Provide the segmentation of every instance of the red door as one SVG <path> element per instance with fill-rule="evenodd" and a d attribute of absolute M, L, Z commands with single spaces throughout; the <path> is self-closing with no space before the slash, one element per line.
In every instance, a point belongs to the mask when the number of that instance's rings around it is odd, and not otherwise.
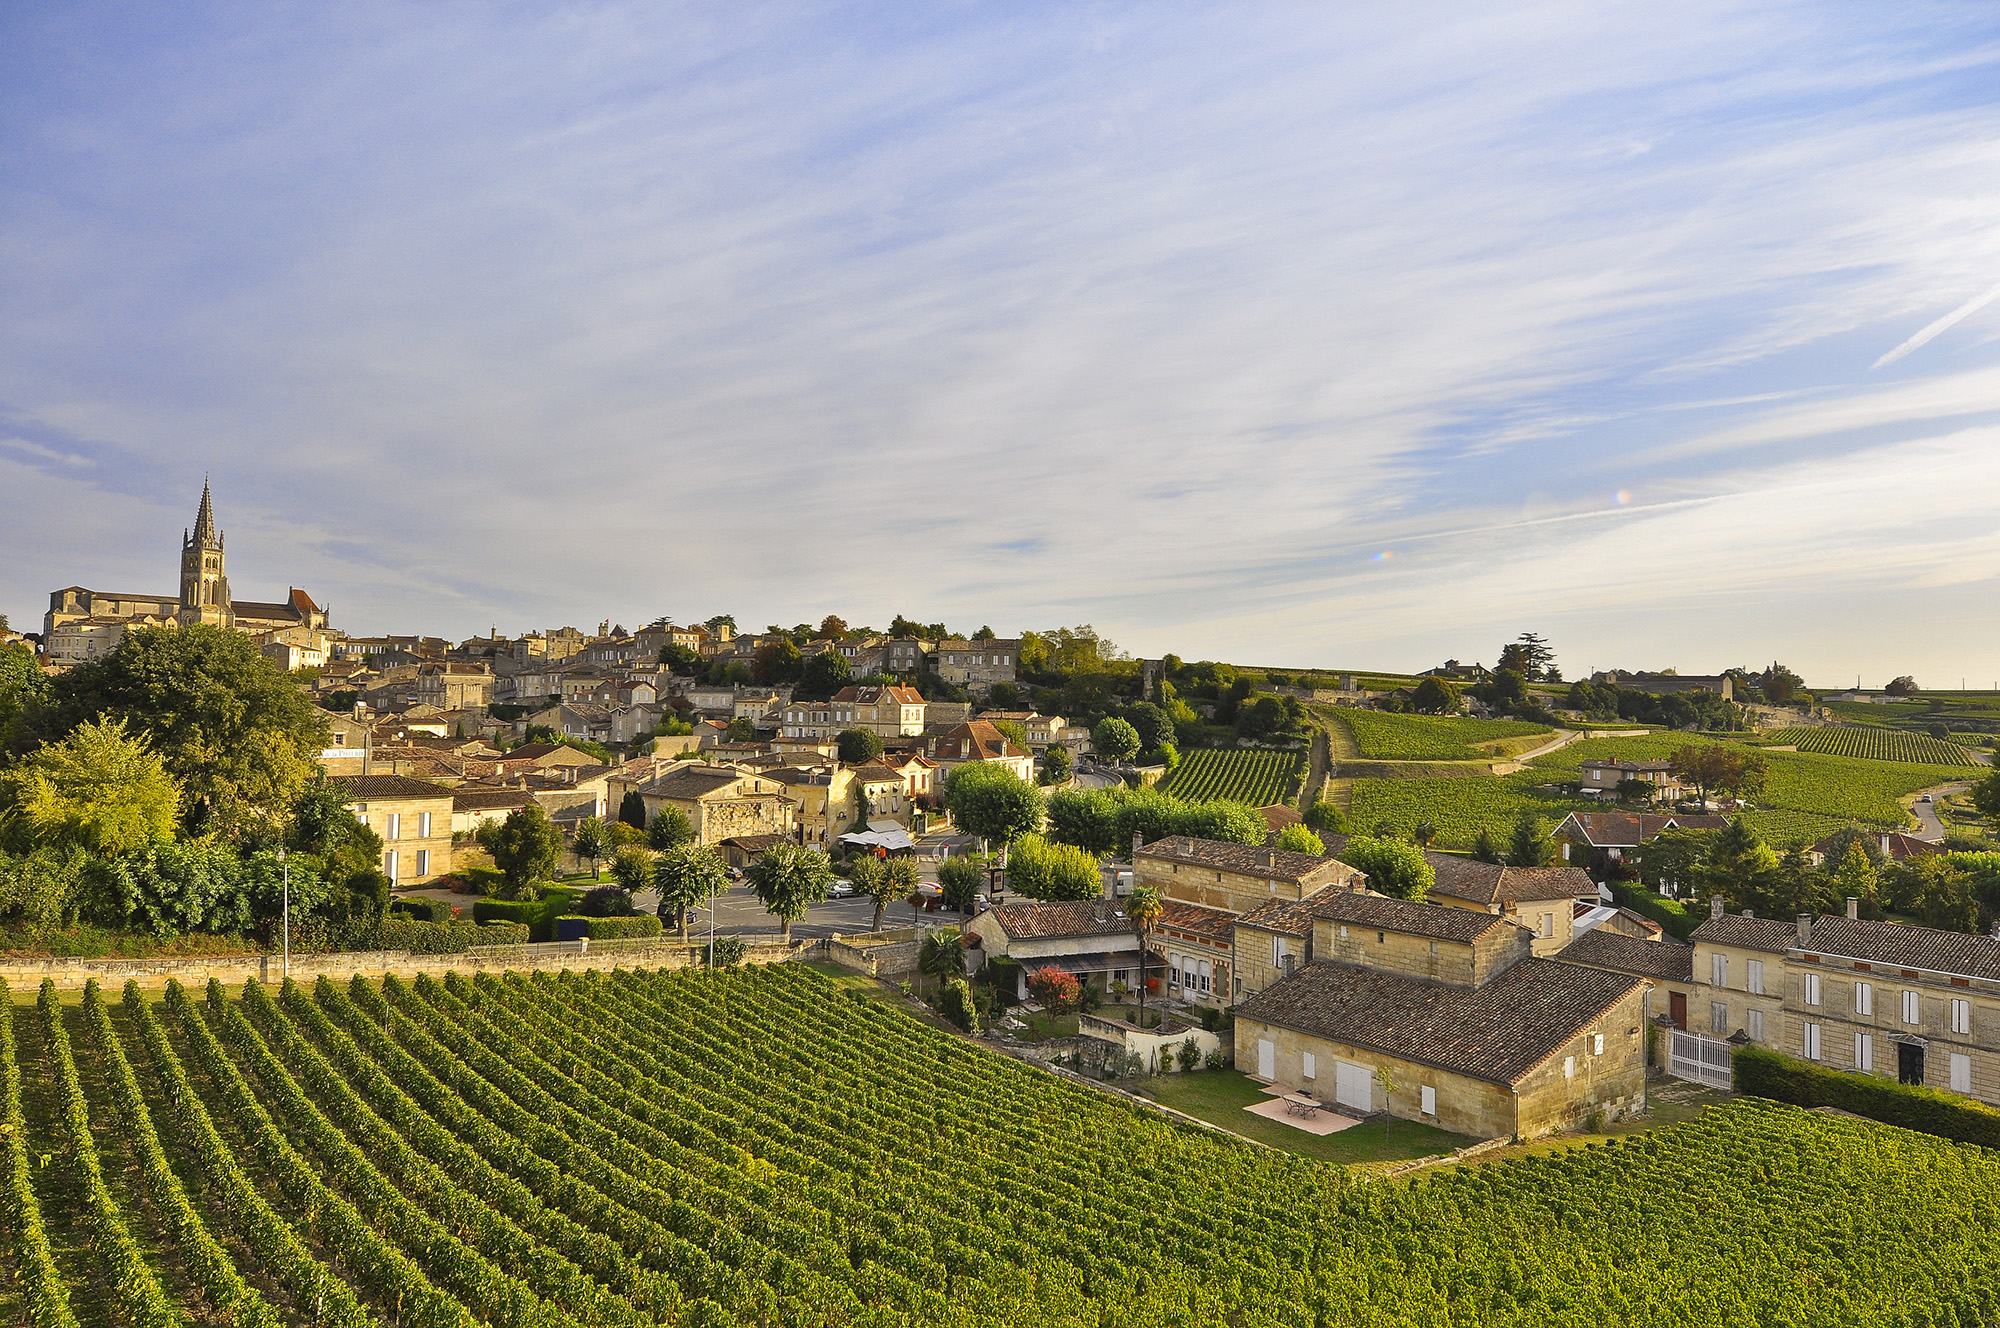
<path fill-rule="evenodd" d="M 1670 1016 L 1675 1027 L 1683 1031 L 1687 1030 L 1687 999 L 1684 993 L 1674 992 L 1670 994 Z"/>

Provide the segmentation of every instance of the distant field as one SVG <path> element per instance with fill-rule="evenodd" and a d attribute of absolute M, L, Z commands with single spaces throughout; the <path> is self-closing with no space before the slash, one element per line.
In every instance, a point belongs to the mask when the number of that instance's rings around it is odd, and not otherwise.
<path fill-rule="evenodd" d="M 1471 760 L 1494 757 L 1495 753 L 1472 745 L 1501 739 L 1550 734 L 1548 726 L 1525 722 L 1398 714 L 1361 710 L 1343 710 L 1334 718 L 1348 726 L 1363 758 L 1379 760 Z"/>
<path fill-rule="evenodd" d="M 1503 845 L 1522 809 L 1532 810 L 1550 830 L 1574 809 L 1596 805 L 1584 799 L 1535 787 L 1550 778 L 1547 773 L 1531 770 L 1505 776 L 1449 779 L 1356 779 L 1352 785 L 1349 824 L 1354 833 L 1369 834 L 1379 822 L 1387 820 L 1396 832 L 1407 837 L 1420 821 L 1430 820 L 1437 833 L 1436 848 L 1472 848 L 1483 825 Z"/>
<path fill-rule="evenodd" d="M 1923 734 L 1875 728 L 1839 727 L 1803 727 L 1773 731 L 1762 736 L 1773 742 L 1796 745 L 1801 751 L 1872 760 L 1947 766 L 1973 766 L 1977 764 L 1962 746 Z"/>
<path fill-rule="evenodd" d="M 1255 808 L 1288 801 L 1296 797 L 1306 758 L 1300 753 L 1230 749 L 1195 749 L 1185 753 L 1181 763 L 1159 786 L 1162 791 L 1184 800 L 1199 802 L 1225 799 L 1244 802 Z"/>

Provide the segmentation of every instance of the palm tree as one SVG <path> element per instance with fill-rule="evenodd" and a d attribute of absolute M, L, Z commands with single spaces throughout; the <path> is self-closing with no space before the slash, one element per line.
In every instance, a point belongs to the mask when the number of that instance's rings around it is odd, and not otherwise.
<path fill-rule="evenodd" d="M 1139 941 L 1139 1029 L 1146 1029 L 1145 1005 L 1150 932 L 1164 912 L 1163 905 L 1156 889 L 1149 886 L 1138 886 L 1127 898 L 1125 905 L 1127 917 L 1132 924 Z"/>

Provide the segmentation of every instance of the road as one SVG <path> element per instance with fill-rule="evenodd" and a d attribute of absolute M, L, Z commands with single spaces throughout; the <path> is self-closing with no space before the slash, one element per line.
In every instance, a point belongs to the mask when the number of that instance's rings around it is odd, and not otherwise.
<path fill-rule="evenodd" d="M 1932 842 L 1940 841 L 1944 838 L 1946 830 L 1936 811 L 1934 803 L 1918 801 L 1912 804 L 1911 810 L 1921 824 L 1914 838 Z M 1971 785 L 1963 781 L 1940 785 L 1924 791 L 1939 801 L 1949 795 L 1965 791 Z"/>

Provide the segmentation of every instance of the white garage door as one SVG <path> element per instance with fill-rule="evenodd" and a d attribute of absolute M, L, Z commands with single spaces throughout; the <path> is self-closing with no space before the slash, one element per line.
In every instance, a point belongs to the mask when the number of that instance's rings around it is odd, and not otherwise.
<path fill-rule="evenodd" d="M 1336 1102 L 1343 1107 L 1349 1107 L 1365 1113 L 1372 1110 L 1373 1082 L 1372 1071 L 1367 1067 L 1342 1061 L 1336 1061 L 1337 1074 L 1336 1093 Z"/>
<path fill-rule="evenodd" d="M 1267 1040 L 1259 1040 L 1257 1045 L 1258 1067 L 1258 1076 L 1267 1080 L 1275 1079 L 1275 1044 Z"/>

